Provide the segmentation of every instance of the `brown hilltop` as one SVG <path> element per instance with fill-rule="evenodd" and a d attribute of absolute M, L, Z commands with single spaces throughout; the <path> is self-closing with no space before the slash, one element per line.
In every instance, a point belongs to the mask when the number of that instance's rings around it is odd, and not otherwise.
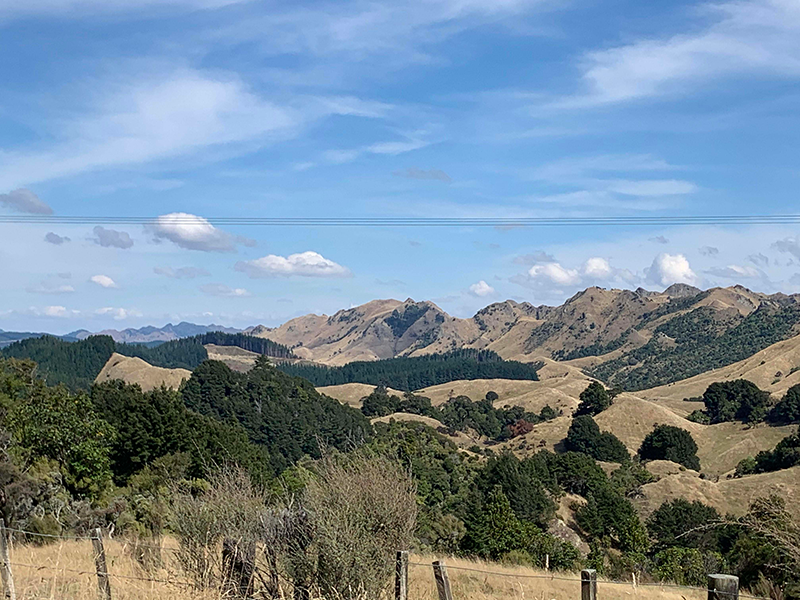
<path fill-rule="evenodd" d="M 738 324 L 743 318 L 764 306 L 777 308 L 798 303 L 797 297 L 777 294 L 771 296 L 751 291 L 741 286 L 712 289 L 704 292 L 686 284 L 676 284 L 661 292 L 591 287 L 576 294 L 559 307 L 539 306 L 509 300 L 491 304 L 467 319 L 453 318 L 431 301 L 376 300 L 354 308 L 339 311 L 332 315 L 308 315 L 293 319 L 276 328 L 256 327 L 248 331 L 252 335 L 268 338 L 292 348 L 302 358 L 338 366 L 355 360 L 376 360 L 402 356 L 413 356 L 464 348 L 491 349 L 505 358 L 531 362 L 542 356 L 559 360 L 576 360 L 575 366 L 583 368 L 624 354 L 647 343 L 652 337 L 656 328 L 690 311 L 703 308 L 720 333 Z M 668 347 L 672 343 L 668 338 L 659 341 Z"/>

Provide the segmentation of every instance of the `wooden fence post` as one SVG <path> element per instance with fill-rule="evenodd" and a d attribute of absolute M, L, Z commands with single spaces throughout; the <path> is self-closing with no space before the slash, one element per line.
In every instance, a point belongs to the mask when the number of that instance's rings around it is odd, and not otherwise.
<path fill-rule="evenodd" d="M 396 557 L 395 580 L 395 600 L 408 600 L 408 578 L 409 556 L 408 551 L 398 551 Z"/>
<path fill-rule="evenodd" d="M 739 578 L 735 576 L 723 574 L 710 574 L 708 577 L 708 600 L 739 600 Z"/>
<path fill-rule="evenodd" d="M 446 566 L 443 561 L 435 561 L 432 563 L 438 592 L 439 600 L 453 600 L 453 598 Z"/>
<path fill-rule="evenodd" d="M 10 562 L 9 543 L 9 534 L 6 529 L 4 519 L 0 519 L 0 563 L 0 571 L 2 578 L 4 597 L 12 600 L 16 600 L 16 594 Z"/>
<path fill-rule="evenodd" d="M 101 528 L 96 528 L 92 536 L 92 542 L 99 589 L 102 600 L 111 600 L 111 590 L 107 567 L 107 562 L 103 542 Z"/>
<path fill-rule="evenodd" d="M 595 569 L 586 569 L 581 571 L 581 600 L 597 600 L 597 574 Z"/>

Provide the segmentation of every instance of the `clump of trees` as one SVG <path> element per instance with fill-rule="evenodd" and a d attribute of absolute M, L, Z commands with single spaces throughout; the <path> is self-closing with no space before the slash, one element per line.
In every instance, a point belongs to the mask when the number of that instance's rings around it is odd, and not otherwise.
<path fill-rule="evenodd" d="M 800 465 L 800 433 L 796 432 L 782 439 L 772 451 L 760 451 L 756 456 L 743 459 L 737 466 L 735 474 L 737 476 L 769 472 L 785 469 Z"/>
<path fill-rule="evenodd" d="M 574 418 L 565 440 L 565 448 L 570 451 L 585 453 L 596 460 L 625 463 L 630 459 L 630 455 L 624 444 L 613 434 L 609 432 L 601 432 L 599 427 L 590 415 L 582 415 Z"/>
<path fill-rule="evenodd" d="M 495 392 L 489 391 L 482 400 L 475 402 L 465 395 L 460 395 L 452 398 L 439 407 L 433 407 L 429 398 L 408 392 L 404 393 L 402 397 L 389 393 L 384 386 L 378 386 L 370 395 L 363 398 L 361 410 L 366 417 L 390 415 L 397 412 L 422 415 L 436 419 L 452 431 L 465 431 L 470 429 L 492 440 L 501 441 L 530 432 L 535 424 L 555 418 L 558 414 L 550 406 L 545 406 L 538 414 L 527 411 L 518 406 L 495 407 L 494 402 L 499 397 Z"/>
<path fill-rule="evenodd" d="M 703 401 L 706 408 L 702 411 L 696 411 L 689 416 L 689 420 L 702 423 L 713 424 L 737 420 L 746 423 L 754 423 L 762 421 L 767 416 L 770 406 L 770 393 L 761 390 L 749 380 L 739 379 L 733 381 L 712 383 L 703 394 Z"/>
<path fill-rule="evenodd" d="M 612 396 L 601 383 L 595 381 L 590 383 L 586 389 L 579 395 L 580 402 L 575 412 L 575 416 L 586 415 L 594 416 L 605 410 L 611 406 L 613 402 Z"/>
<path fill-rule="evenodd" d="M 773 407 L 768 416 L 768 420 L 777 424 L 796 424 L 800 423 L 800 384 L 790 387 L 783 398 Z"/>
<path fill-rule="evenodd" d="M 644 439 L 638 452 L 639 457 L 643 460 L 668 460 L 698 471 L 700 470 L 700 462 L 697 454 L 698 446 L 688 431 L 674 426 L 664 425 L 657 425 Z"/>

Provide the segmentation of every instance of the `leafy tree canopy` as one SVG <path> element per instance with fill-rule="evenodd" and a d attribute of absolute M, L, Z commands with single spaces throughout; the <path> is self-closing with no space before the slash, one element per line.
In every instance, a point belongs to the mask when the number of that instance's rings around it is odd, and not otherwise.
<path fill-rule="evenodd" d="M 647 435 L 643 441 L 638 453 L 643 460 L 669 460 L 695 470 L 700 470 L 700 462 L 697 453 L 698 448 L 690 433 L 683 429 L 668 425 L 657 425 L 652 432 Z"/>
<path fill-rule="evenodd" d="M 627 448 L 616 436 L 609 432 L 601 432 L 598 425 L 590 415 L 582 415 L 574 418 L 567 435 L 565 446 L 567 450 L 586 454 L 597 460 L 612 462 L 627 462 L 630 458 Z"/>
<path fill-rule="evenodd" d="M 600 382 L 593 381 L 588 386 L 580 395 L 580 402 L 574 415 L 596 415 L 610 407 L 613 401 L 611 396 L 604 386 Z"/>

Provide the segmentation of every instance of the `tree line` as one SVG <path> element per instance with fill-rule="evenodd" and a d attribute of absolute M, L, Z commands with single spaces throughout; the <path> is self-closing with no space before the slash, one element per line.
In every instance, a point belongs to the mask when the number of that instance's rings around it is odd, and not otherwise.
<path fill-rule="evenodd" d="M 45 336 L 18 341 L 0 350 L 0 357 L 30 359 L 38 365 L 38 372 L 50 385 L 63 384 L 73 391 L 88 389 L 114 352 L 127 356 L 141 358 L 153 366 L 193 370 L 209 357 L 203 345 L 208 344 L 239 347 L 265 356 L 284 359 L 294 357 L 292 351 L 286 347 L 270 340 L 242 334 L 230 334 L 219 332 L 211 332 L 191 337 L 173 340 L 154 346 L 116 342 L 109 336 L 92 336 L 80 341 L 68 341 L 52 336 Z"/>
<path fill-rule="evenodd" d="M 289 374 L 307 379 L 317 387 L 352 383 L 363 383 L 371 385 L 380 385 L 404 391 L 410 391 L 458 380 L 491 379 L 538 380 L 537 372 L 541 365 L 504 360 L 492 350 L 461 349 L 445 353 L 411 357 L 404 357 L 375 361 L 355 361 L 340 367 L 329 367 L 304 363 L 282 364 L 277 367 Z"/>

